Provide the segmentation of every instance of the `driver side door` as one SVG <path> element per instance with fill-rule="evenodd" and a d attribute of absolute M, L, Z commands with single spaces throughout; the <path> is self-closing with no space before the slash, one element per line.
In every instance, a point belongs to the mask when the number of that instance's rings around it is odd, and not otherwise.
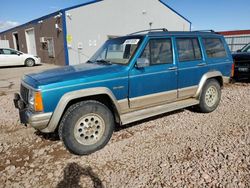
<path fill-rule="evenodd" d="M 149 65 L 144 67 L 139 67 L 135 65 L 130 71 L 129 76 L 129 104 L 130 108 L 135 109 L 140 109 L 152 106 L 163 103 L 171 102 L 177 100 L 177 65 L 175 64 L 173 52 L 172 42 L 172 38 L 150 38 L 147 43 L 139 58 L 146 59 Z"/>

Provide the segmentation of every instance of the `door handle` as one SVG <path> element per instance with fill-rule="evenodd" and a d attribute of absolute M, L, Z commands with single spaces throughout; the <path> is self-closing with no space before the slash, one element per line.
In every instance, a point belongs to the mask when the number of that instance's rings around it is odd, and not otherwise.
<path fill-rule="evenodd" d="M 171 70 L 176 70 L 178 68 L 176 67 L 171 67 L 167 69 Z"/>
<path fill-rule="evenodd" d="M 205 66 L 207 64 L 205 63 L 201 63 L 196 66 Z"/>

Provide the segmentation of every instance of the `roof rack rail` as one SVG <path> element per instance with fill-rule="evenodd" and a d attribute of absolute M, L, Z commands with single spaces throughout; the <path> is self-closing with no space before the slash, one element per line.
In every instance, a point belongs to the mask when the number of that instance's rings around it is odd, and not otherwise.
<path fill-rule="evenodd" d="M 167 32 L 168 30 L 165 28 L 159 28 L 157 29 L 151 29 L 139 31 L 129 34 L 130 35 L 132 35 L 146 32 L 159 31 Z"/>
<path fill-rule="evenodd" d="M 191 31 L 194 32 L 208 32 L 215 33 L 215 31 L 213 30 L 197 30 L 195 31 Z"/>

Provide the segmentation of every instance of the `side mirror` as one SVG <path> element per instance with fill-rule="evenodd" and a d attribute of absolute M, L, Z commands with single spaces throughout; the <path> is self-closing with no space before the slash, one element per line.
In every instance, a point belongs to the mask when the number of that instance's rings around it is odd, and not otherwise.
<path fill-rule="evenodd" d="M 240 48 L 238 51 L 237 49 L 237 52 L 241 52 Z"/>
<path fill-rule="evenodd" d="M 146 58 L 138 58 L 137 61 L 136 66 L 137 68 L 141 68 L 148 67 L 150 64 L 149 60 Z"/>

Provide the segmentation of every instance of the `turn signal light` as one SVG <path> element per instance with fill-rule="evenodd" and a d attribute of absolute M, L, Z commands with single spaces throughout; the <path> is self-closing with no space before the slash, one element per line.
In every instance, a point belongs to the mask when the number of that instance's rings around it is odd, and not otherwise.
<path fill-rule="evenodd" d="M 35 92 L 34 103 L 34 107 L 36 112 L 42 112 L 43 111 L 43 107 L 42 96 L 41 92 Z"/>

